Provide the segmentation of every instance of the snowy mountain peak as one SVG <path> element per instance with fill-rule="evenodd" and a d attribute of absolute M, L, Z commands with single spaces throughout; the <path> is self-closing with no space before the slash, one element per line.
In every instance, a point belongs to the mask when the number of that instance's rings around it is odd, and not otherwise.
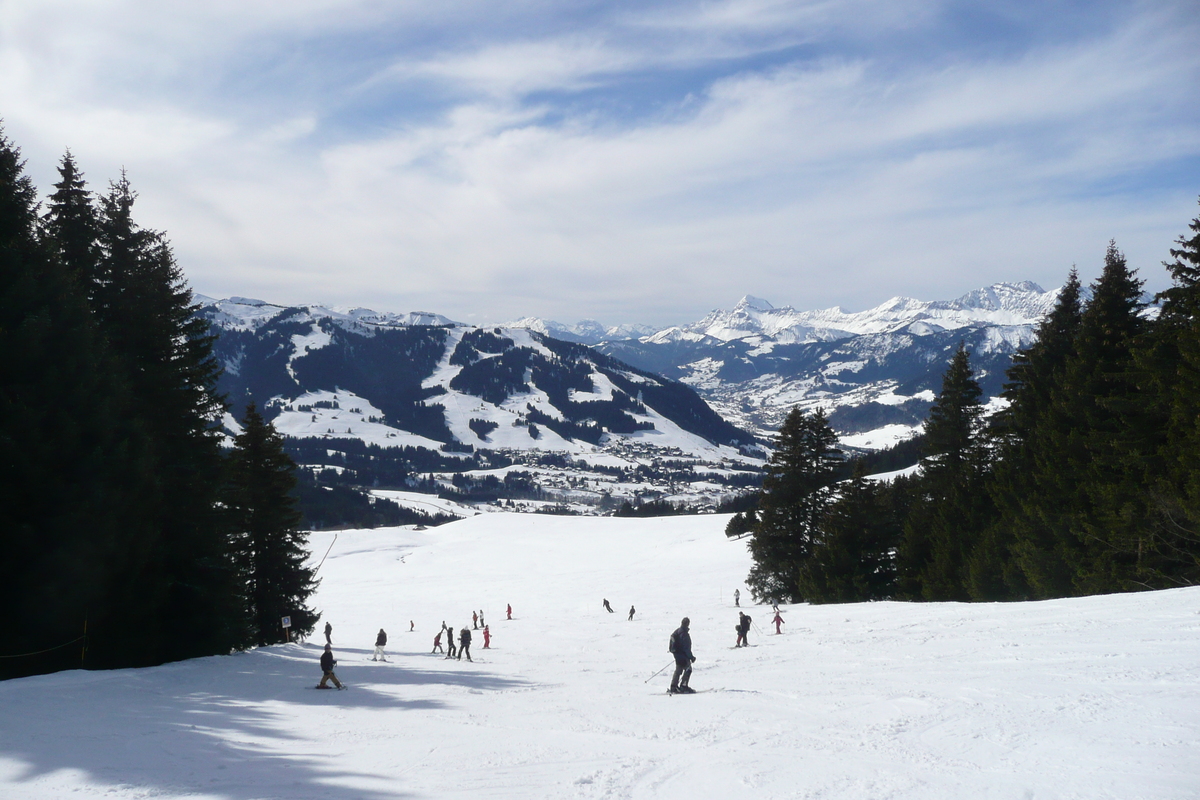
<path fill-rule="evenodd" d="M 744 295 L 734 308 L 736 309 L 751 309 L 761 312 L 766 312 L 774 310 L 774 306 L 766 300 L 750 295 Z"/>

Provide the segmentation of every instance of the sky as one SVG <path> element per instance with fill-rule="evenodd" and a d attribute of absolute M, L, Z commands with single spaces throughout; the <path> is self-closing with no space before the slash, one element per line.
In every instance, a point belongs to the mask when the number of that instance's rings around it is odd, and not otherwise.
<path fill-rule="evenodd" d="M 749 293 L 783 307 L 863 310 L 897 295 L 947 300 L 992 282 L 1030 280 L 1052 289 L 1075 264 L 1085 282 L 1099 275 L 1107 242 L 1113 238 L 1153 292 L 1169 284 L 1161 263 L 1200 208 L 1200 21 L 1195 2 L 979 2 L 975 0 L 722 0 L 679 2 L 317 0 L 163 3 L 152 0 L 0 0 L 0 118 L 44 195 L 67 147 L 98 192 L 125 169 L 139 197 L 134 214 L 142 225 L 165 232 L 193 289 L 206 295 L 439 313 L 464 322 L 496 323 L 523 317 L 664 325 L 688 323 Z"/>

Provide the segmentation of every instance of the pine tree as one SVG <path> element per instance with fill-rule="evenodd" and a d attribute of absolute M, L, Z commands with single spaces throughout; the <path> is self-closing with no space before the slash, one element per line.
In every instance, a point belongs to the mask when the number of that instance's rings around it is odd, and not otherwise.
<path fill-rule="evenodd" d="M 1191 237 L 1180 236 L 1170 251 L 1173 261 L 1163 263 L 1173 278 L 1173 285 L 1156 296 L 1162 311 L 1137 356 L 1139 365 L 1148 378 L 1147 404 L 1152 406 L 1151 414 L 1161 425 L 1157 457 L 1146 479 L 1150 526 L 1140 562 L 1139 579 L 1152 588 L 1200 584 L 1200 216 L 1190 223 Z"/>
<path fill-rule="evenodd" d="M 1154 452 L 1155 424 L 1146 413 L 1145 396 L 1139 385 L 1144 381 L 1134 355 L 1149 324 L 1142 316 L 1142 285 L 1114 243 L 1109 244 L 1102 273 L 1082 316 L 1073 359 L 1067 367 L 1062 394 L 1076 423 L 1065 439 L 1066 473 L 1079 481 L 1074 497 L 1063 497 L 1071 522 L 1071 532 L 1079 542 L 1073 580 L 1077 593 L 1088 594 L 1137 588 L 1140 556 L 1147 542 L 1145 495 L 1142 486 Z"/>
<path fill-rule="evenodd" d="M 141 228 L 133 220 L 132 209 L 136 196 L 124 175 L 102 199 L 99 222 L 101 259 L 93 285 L 93 310 L 131 388 L 136 419 L 153 445 L 155 488 L 143 507 L 153 521 L 151 537 L 141 543 L 145 567 L 140 586 L 147 607 L 158 614 L 138 655 L 146 664 L 229 651 L 241 640 L 240 590 L 230 548 L 217 505 L 223 462 L 217 425 L 225 407 L 215 388 L 220 369 L 211 352 L 214 339 L 206 321 L 196 316 L 191 294 L 164 236 Z"/>
<path fill-rule="evenodd" d="M 836 448 L 837 439 L 821 409 L 809 415 L 797 408 L 792 409 L 780 430 L 775 450 L 768 463 L 759 504 L 758 517 L 749 546 L 754 563 L 746 583 L 755 597 L 794 602 L 801 600 L 799 578 L 801 566 L 808 557 L 828 500 L 825 490 L 835 479 L 842 452 Z"/>
<path fill-rule="evenodd" d="M 1073 543 L 1066 518 L 1059 513 L 1064 507 L 1064 499 L 1075 492 L 1075 481 L 1065 468 L 1066 438 L 1074 422 L 1063 412 L 1071 406 L 1062 396 L 1067 365 L 1071 362 L 1082 319 L 1081 287 L 1076 270 L 1072 269 L 1053 309 L 1036 329 L 1034 343 L 1014 357 L 1002 395 L 1010 404 L 993 418 L 990 433 L 997 443 L 998 458 L 987 485 L 997 508 L 997 519 L 987 532 L 986 550 L 1002 562 L 1002 581 L 1010 596 L 1047 598 L 1072 594 Z M 976 592 L 980 597 L 987 593 L 979 586 Z"/>
<path fill-rule="evenodd" d="M 901 529 L 886 500 L 886 487 L 867 480 L 860 460 L 851 478 L 837 485 L 837 497 L 828 508 L 819 526 L 819 535 L 813 545 L 811 555 L 802 565 L 799 582 L 802 595 L 811 603 L 852 602 L 886 599 L 894 595 L 894 564 L 892 552 L 898 543 Z"/>
<path fill-rule="evenodd" d="M 319 615 L 305 604 L 316 587 L 313 570 L 303 566 L 308 554 L 305 547 L 307 536 L 299 530 L 301 517 L 294 494 L 296 465 L 284 450 L 283 439 L 251 403 L 247 408 L 242 431 L 236 438 L 229 460 L 227 503 L 240 571 L 246 583 L 245 591 L 250 642 L 261 646 L 285 640 L 279 618 L 290 615 L 293 632 L 303 635 L 310 633 Z"/>
<path fill-rule="evenodd" d="M 991 509 L 982 484 L 987 455 L 981 439 L 982 392 L 973 375 L 965 347 L 961 343 L 944 374 L 942 388 L 932 408 L 925 428 L 927 455 L 922 464 L 919 495 L 910 512 L 898 556 L 903 574 L 899 587 L 903 593 L 929 600 L 965 600 L 970 598 L 967 573 L 968 561 Z"/>
<path fill-rule="evenodd" d="M 100 262 L 98 216 L 92 197 L 69 149 L 61 159 L 59 167 L 60 181 L 54 185 L 56 190 L 49 198 L 49 209 L 43 219 L 45 234 L 49 243 L 55 248 L 62 264 L 91 300 L 100 279 L 98 273 Z"/>
<path fill-rule="evenodd" d="M 103 648 L 117 628 L 119 609 L 111 608 L 108 587 L 124 578 L 126 508 L 132 499 L 121 479 L 130 472 L 136 444 L 122 438 L 123 387 L 116 377 L 81 290 L 57 256 L 57 249 L 38 234 L 36 193 L 15 146 L 0 132 L 0 541 L 0 600 L 8 621 L 1 656 L 53 649 L 36 656 L 0 660 L 0 678 L 72 667 L 110 665 Z M 87 624 L 89 638 L 77 642 Z"/>

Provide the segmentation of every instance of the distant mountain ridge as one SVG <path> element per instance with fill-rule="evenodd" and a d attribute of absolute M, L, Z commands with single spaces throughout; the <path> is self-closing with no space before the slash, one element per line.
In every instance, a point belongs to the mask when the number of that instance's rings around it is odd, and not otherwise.
<path fill-rule="evenodd" d="M 754 446 L 754 437 L 723 420 L 689 387 L 626 364 L 590 348 L 522 328 L 464 326 L 432 313 L 383 314 L 366 309 L 341 309 L 315 305 L 287 307 L 246 298 L 215 299 L 197 296 L 200 312 L 220 335 L 213 351 L 224 367 L 220 388 L 237 407 L 253 400 L 288 436 L 353 438 L 385 446 L 408 446 L 452 452 L 480 448 L 590 452 L 607 444 L 633 443 L 691 452 L 706 451 L 715 458 L 738 455 L 738 447 Z"/>
<path fill-rule="evenodd" d="M 1032 343 L 1036 325 L 1057 301 L 1060 289 L 1046 291 L 1033 282 L 996 283 L 947 301 L 924 301 L 899 296 L 862 312 L 848 312 L 838 307 L 811 311 L 774 307 L 768 300 L 746 295 L 731 310 L 715 310 L 697 322 L 665 328 L 641 336 L 596 338 L 590 344 L 623 361 L 692 385 L 723 417 L 768 437 L 793 406 L 825 408 L 846 444 L 874 449 L 914 434 L 923 422 L 948 360 L 960 341 L 967 346 L 987 400 L 999 394 L 1013 354 Z M 858 436 L 886 429 L 888 435 Z"/>

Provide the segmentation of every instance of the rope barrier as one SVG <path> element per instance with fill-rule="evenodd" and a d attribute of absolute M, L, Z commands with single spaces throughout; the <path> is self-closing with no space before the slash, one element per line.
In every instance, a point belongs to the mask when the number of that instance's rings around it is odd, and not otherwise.
<path fill-rule="evenodd" d="M 41 650 L 23 654 L 11 655 L 0 655 L 0 659 L 6 659 L 26 657 L 37 655 L 66 647 L 88 638 L 84 635 L 63 644 Z"/>

